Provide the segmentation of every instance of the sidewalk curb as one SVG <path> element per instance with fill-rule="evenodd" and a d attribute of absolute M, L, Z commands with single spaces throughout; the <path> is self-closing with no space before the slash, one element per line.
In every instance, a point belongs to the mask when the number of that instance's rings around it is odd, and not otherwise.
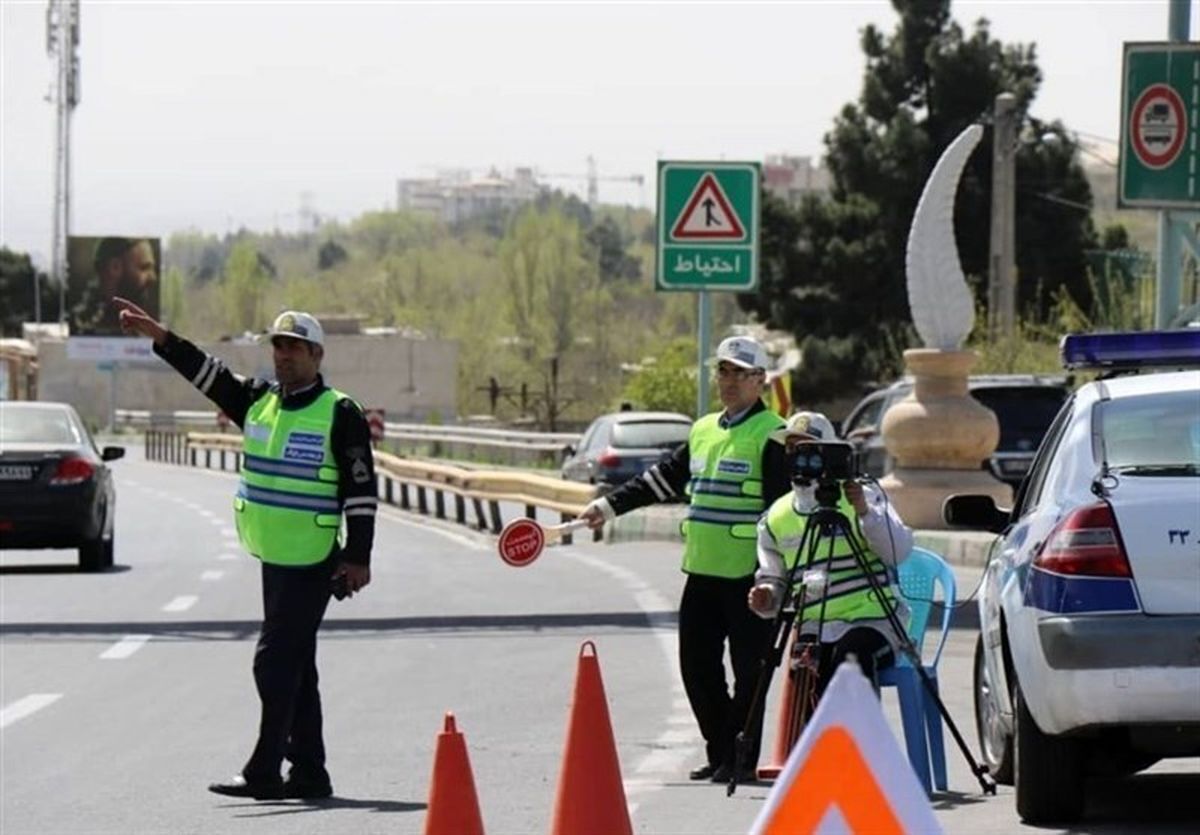
<path fill-rule="evenodd" d="M 684 542 L 680 530 L 680 523 L 686 515 L 686 504 L 655 505 L 633 511 L 616 518 L 605 526 L 605 541 L 611 543 L 650 541 Z M 950 564 L 977 567 L 985 566 L 996 538 L 992 533 L 973 531 L 915 530 L 914 535 L 915 543 L 940 555 Z"/>

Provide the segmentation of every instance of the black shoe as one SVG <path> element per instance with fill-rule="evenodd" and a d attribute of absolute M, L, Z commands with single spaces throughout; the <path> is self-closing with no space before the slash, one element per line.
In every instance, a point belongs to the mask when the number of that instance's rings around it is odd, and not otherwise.
<path fill-rule="evenodd" d="M 291 799 L 323 799 L 331 797 L 333 793 L 332 784 L 328 781 L 308 781 L 289 778 L 283 782 L 283 797 Z"/>
<path fill-rule="evenodd" d="M 715 783 L 729 783 L 734 772 L 733 767 L 727 764 L 724 764 L 713 772 L 710 779 Z M 757 774 L 755 768 L 744 768 L 738 773 L 737 780 L 738 784 L 743 784 L 757 781 Z"/>
<path fill-rule="evenodd" d="M 713 764 L 708 764 L 694 769 L 689 772 L 689 779 L 694 780 L 707 780 L 711 779 L 718 769 Z"/>
<path fill-rule="evenodd" d="M 259 783 L 248 782 L 243 776 L 239 775 L 224 783 L 216 783 L 208 785 L 208 790 L 214 793 L 232 797 L 251 798 L 258 800 L 269 800 L 282 799 L 284 795 L 284 787 L 282 781 Z"/>

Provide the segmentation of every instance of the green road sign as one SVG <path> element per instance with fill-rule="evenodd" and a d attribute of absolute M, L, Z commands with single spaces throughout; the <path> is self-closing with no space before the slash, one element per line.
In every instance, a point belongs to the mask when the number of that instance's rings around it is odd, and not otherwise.
<path fill-rule="evenodd" d="M 752 162 L 698 162 L 660 161 L 658 167 L 656 289 L 668 291 L 715 290 L 745 292 L 757 288 L 760 199 L 760 164 Z"/>
<path fill-rule="evenodd" d="M 1200 209 L 1200 184 L 1197 180 L 1200 95 L 1200 43 L 1126 43 L 1124 54 L 1118 204 L 1123 207 Z"/>

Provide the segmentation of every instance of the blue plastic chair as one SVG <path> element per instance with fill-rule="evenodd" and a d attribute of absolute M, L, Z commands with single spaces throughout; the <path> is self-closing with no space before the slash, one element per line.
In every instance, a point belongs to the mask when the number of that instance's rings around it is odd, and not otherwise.
<path fill-rule="evenodd" d="M 896 686 L 908 758 L 926 792 L 931 793 L 931 763 L 933 776 L 932 783 L 938 790 L 946 791 L 947 783 L 942 721 L 937 705 L 927 694 L 918 673 L 907 656 L 901 653 L 895 665 L 879 672 L 879 686 Z M 914 547 L 906 559 L 900 563 L 898 572 L 900 589 L 910 609 L 909 636 L 924 661 L 923 642 L 936 596 L 937 586 L 941 586 L 941 633 L 931 661 L 923 667 L 937 690 L 937 665 L 947 637 L 956 594 L 955 576 L 949 565 L 937 554 L 924 548 Z"/>

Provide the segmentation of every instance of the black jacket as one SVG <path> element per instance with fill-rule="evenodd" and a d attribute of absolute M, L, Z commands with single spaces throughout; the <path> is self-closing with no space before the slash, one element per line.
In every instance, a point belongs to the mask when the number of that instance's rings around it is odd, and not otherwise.
<path fill-rule="evenodd" d="M 255 378 L 245 378 L 230 371 L 220 359 L 208 354 L 187 340 L 168 332 L 164 345 L 154 345 L 154 351 L 219 407 L 241 429 L 250 406 L 268 391 L 280 392 L 279 383 Z M 347 397 L 336 403 L 330 437 L 331 448 L 339 471 L 338 499 L 344 504 L 347 499 L 369 497 L 371 502 L 354 502 L 356 509 L 375 508 L 376 486 L 369 426 L 359 406 Z M 346 540 L 338 558 L 368 566 L 374 535 L 375 521 L 373 513 L 357 512 L 346 516 Z M 319 374 L 316 384 L 294 395 L 283 396 L 282 409 L 299 409 L 311 404 L 327 387 Z"/>

